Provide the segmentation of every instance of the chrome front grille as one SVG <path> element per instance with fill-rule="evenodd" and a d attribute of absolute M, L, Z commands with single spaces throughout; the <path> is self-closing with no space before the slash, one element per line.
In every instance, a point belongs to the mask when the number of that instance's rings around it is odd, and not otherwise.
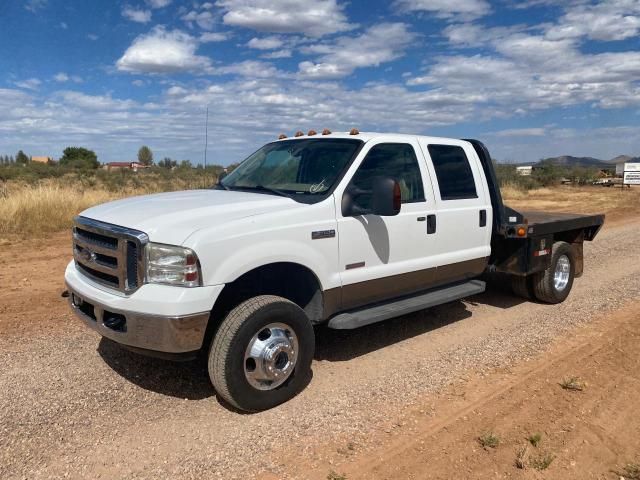
<path fill-rule="evenodd" d="M 144 283 L 144 246 L 148 241 L 148 236 L 143 232 L 89 219 L 84 217 L 75 217 L 73 231 L 73 253 L 76 266 L 81 273 L 98 283 L 127 294 L 133 292 Z"/>

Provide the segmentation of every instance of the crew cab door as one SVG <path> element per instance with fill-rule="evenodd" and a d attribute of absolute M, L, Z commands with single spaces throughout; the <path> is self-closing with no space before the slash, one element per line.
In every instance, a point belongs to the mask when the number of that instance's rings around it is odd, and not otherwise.
<path fill-rule="evenodd" d="M 342 290 L 342 308 L 346 309 L 411 293 L 428 288 L 435 279 L 435 264 L 430 258 L 436 246 L 436 236 L 427 233 L 427 217 L 435 213 L 435 203 L 428 172 L 417 141 L 407 142 L 406 136 L 396 142 L 391 138 L 367 143 L 338 188 L 335 194 Z M 371 191 L 373 178 L 379 176 L 392 178 L 400 184 L 402 203 L 399 214 L 395 216 L 381 216 L 370 214 L 345 217 L 342 212 L 342 198 L 345 191 Z M 357 198 L 364 208 L 371 197 L 365 194 Z"/>
<path fill-rule="evenodd" d="M 420 143 L 433 184 L 437 212 L 436 219 L 437 240 L 432 247 L 432 253 L 437 260 L 438 266 L 436 276 L 437 283 L 442 284 L 474 277 L 482 273 L 486 267 L 490 253 L 490 247 L 492 223 L 492 208 L 486 179 L 473 147 L 466 142 L 440 139 L 436 143 L 421 138 Z"/>

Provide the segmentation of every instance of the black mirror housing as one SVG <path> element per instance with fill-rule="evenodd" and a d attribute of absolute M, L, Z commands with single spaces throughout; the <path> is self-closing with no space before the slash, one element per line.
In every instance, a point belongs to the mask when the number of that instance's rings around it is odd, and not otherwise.
<path fill-rule="evenodd" d="M 372 198 L 372 213 L 376 215 L 385 216 L 395 216 L 399 214 L 401 207 L 401 192 L 399 184 L 396 180 L 388 177 L 377 177 L 373 179 Z"/>
<path fill-rule="evenodd" d="M 372 184 L 370 205 L 365 208 L 357 204 L 356 200 L 361 194 L 370 193 L 348 188 L 343 195 L 341 207 L 343 217 L 372 214 L 382 216 L 395 216 L 400 212 L 401 204 L 401 191 L 398 182 L 391 178 L 387 177 L 376 177 L 372 179 Z"/>

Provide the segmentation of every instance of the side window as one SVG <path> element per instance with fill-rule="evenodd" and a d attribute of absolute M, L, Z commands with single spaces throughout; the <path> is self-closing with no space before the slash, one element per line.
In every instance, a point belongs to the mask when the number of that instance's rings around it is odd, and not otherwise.
<path fill-rule="evenodd" d="M 387 143 L 374 146 L 368 153 L 352 179 L 348 188 L 358 193 L 356 203 L 360 206 L 365 208 L 370 206 L 372 183 L 373 178 L 383 176 L 392 178 L 399 182 L 402 198 L 402 203 L 425 202 L 423 184 L 418 161 L 412 146 L 408 144 Z"/>
<path fill-rule="evenodd" d="M 444 145 L 429 145 L 428 150 L 432 160 L 435 170 L 442 200 L 449 200 L 477 198 L 477 193 L 472 171 L 468 160 L 462 147 L 458 146 Z"/>

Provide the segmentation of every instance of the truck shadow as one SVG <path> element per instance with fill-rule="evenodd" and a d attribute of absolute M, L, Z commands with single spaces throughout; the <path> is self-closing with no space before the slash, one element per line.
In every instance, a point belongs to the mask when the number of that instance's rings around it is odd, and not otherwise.
<path fill-rule="evenodd" d="M 332 330 L 322 326 L 316 328 L 316 350 L 314 359 L 335 362 L 346 361 L 389 346 L 471 317 L 471 313 L 464 302 L 457 301 L 354 330 Z M 126 380 L 146 390 L 172 397 L 191 400 L 201 400 L 214 396 L 223 407 L 233 411 L 237 411 L 217 397 L 209 379 L 206 362 L 203 358 L 185 362 L 176 362 L 149 357 L 134 353 L 121 347 L 112 341 L 102 337 L 97 348 L 97 352 L 111 369 Z M 483 294 L 465 299 L 467 303 L 488 305 L 506 309 L 524 302 L 499 283 L 493 285 Z M 312 373 L 306 383 L 311 381 Z"/>
<path fill-rule="evenodd" d="M 131 352 L 121 347 L 116 343 L 103 337 L 100 341 L 97 350 L 99 354 L 108 366 L 118 374 L 130 382 L 144 389 L 165 395 L 188 400 L 199 400 L 214 396 L 215 392 L 209 379 L 205 362 L 200 359 L 183 362 L 176 362 L 149 357 Z"/>
<path fill-rule="evenodd" d="M 375 324 L 352 330 L 333 330 L 323 326 L 316 327 L 316 345 L 315 360 L 324 360 L 336 362 L 349 360 L 423 334 L 468 318 L 473 316 L 463 301 L 456 301 L 450 303 L 430 308 Z M 507 309 L 523 303 L 523 299 L 515 296 L 506 285 L 499 281 L 488 284 L 487 292 L 467 298 L 465 302 L 475 305 L 487 305 L 498 308 Z"/>

